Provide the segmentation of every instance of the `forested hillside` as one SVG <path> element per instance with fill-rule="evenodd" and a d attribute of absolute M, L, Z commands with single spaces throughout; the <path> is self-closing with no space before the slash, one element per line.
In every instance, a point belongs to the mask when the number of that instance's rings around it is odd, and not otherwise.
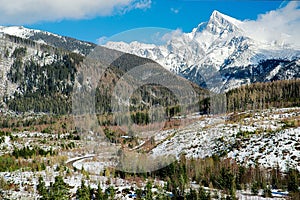
<path fill-rule="evenodd" d="M 70 112 L 71 108 L 70 96 L 72 92 L 77 66 L 83 60 L 83 56 L 68 51 L 37 43 L 33 41 L 13 36 L 5 35 L 1 40 L 1 63 L 3 66 L 1 69 L 3 76 L 2 82 L 3 86 L 3 93 L 1 93 L 2 99 L 8 109 L 18 112 L 24 112 L 28 111 L 54 113 L 58 113 L 65 114 Z M 10 87 L 14 85 L 14 89 Z"/>
<path fill-rule="evenodd" d="M 229 112 L 236 111 L 263 109 L 274 107 L 287 107 L 300 106 L 300 82 L 299 78 L 294 80 L 286 80 L 278 81 L 263 83 L 256 83 L 249 85 L 241 86 L 240 88 L 234 89 L 226 93 L 227 101 L 227 108 Z"/>
<path fill-rule="evenodd" d="M 71 98 L 78 70 L 82 68 L 85 57 L 79 54 L 62 49 L 35 42 L 30 40 L 7 35 L 3 35 L 1 41 L 1 53 L 2 63 L 5 67 L 2 70 L 3 77 L 2 84 L 3 90 L 2 99 L 3 103 L 2 106 L 10 110 L 21 113 L 31 111 L 58 114 L 70 114 L 72 111 L 72 105 Z M 170 73 L 155 62 L 151 60 L 128 54 L 117 52 L 121 55 L 111 63 L 104 64 L 106 69 L 103 75 L 99 80 L 96 91 L 96 110 L 98 114 L 112 113 L 112 108 L 111 103 L 112 99 L 116 98 L 113 94 L 114 89 L 122 76 L 129 71 L 138 66 L 142 66 L 146 64 L 152 64 L 156 69 L 165 74 Z M 178 101 L 172 93 L 169 88 L 151 83 L 137 88 L 136 89 L 130 99 L 130 110 L 135 112 L 132 116 L 146 115 L 152 105 L 159 105 L 171 109 L 179 106 Z M 200 95 L 208 94 L 208 92 L 182 78 L 177 77 L 177 79 L 187 84 L 191 84 L 194 90 Z M 107 53 L 101 58 L 105 61 L 105 55 L 110 56 L 110 54 L 116 53 L 116 51 L 98 47 Z M 133 86 L 129 84 L 122 86 L 127 90 Z M 176 113 L 166 111 L 166 114 L 170 117 Z M 146 123 L 144 119 L 134 119 L 142 123 Z M 184 91 L 183 87 L 175 89 Z M 197 106 L 197 101 L 192 103 Z M 181 85 L 170 86 L 177 87 Z"/>

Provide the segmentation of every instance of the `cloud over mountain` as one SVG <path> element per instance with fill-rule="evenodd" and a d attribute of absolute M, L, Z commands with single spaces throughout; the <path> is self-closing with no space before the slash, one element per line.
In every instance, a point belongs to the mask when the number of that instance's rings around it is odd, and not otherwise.
<path fill-rule="evenodd" d="M 300 39 L 299 35 L 300 29 L 300 2 L 292 1 L 284 7 L 269 12 L 258 16 L 257 20 L 253 20 L 245 21 L 242 25 L 242 27 L 245 31 L 247 35 L 256 40 L 265 42 L 270 43 L 285 44 L 289 44 L 300 47 Z"/>
<path fill-rule="evenodd" d="M 129 11 L 135 9 L 148 9 L 151 5 L 151 0 L 115 0 L 111 1 L 103 0 L 42 0 L 44 1 L 36 0 L 16 0 L 12 1 L 8 0 L 0 0 L 0 24 L 29 24 L 38 22 L 43 21 L 55 21 L 65 19 L 84 19 L 93 17 L 98 16 L 107 16 L 117 14 L 121 14 Z"/>

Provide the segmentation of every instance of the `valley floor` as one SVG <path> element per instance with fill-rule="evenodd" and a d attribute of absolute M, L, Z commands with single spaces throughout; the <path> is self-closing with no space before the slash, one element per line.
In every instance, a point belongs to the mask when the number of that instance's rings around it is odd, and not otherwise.
<path fill-rule="evenodd" d="M 151 146 L 147 145 L 149 138 L 138 140 L 137 148 L 132 147 L 131 151 L 145 152 L 145 156 L 173 156 L 179 159 L 183 154 L 188 159 L 194 159 L 211 157 L 217 155 L 224 159 L 234 160 L 238 164 L 247 167 L 254 167 L 258 166 L 268 169 L 277 169 L 283 173 L 287 172 L 291 167 L 300 171 L 300 129 L 299 125 L 300 117 L 300 108 L 293 108 L 271 109 L 260 111 L 250 111 L 239 113 L 231 113 L 226 115 L 212 116 L 195 115 L 185 117 L 193 119 L 190 124 L 161 131 L 154 136 L 155 143 Z M 136 197 L 135 190 L 140 189 L 145 189 L 148 179 L 141 176 L 125 177 L 116 176 L 113 168 L 118 164 L 117 151 L 121 148 L 121 144 L 114 144 L 98 143 L 93 145 L 98 148 L 95 152 L 91 146 L 92 142 L 88 144 L 80 140 L 74 140 L 69 133 L 57 135 L 28 130 L 20 132 L 14 132 L 1 136 L 0 150 L 2 171 L 0 175 L 0 197 L 11 199 L 39 199 L 37 188 L 39 177 L 43 177 L 46 186 L 50 186 L 56 176 L 62 176 L 64 181 L 68 186 L 72 199 L 75 199 L 76 192 L 81 186 L 83 180 L 88 185 L 96 190 L 99 184 L 104 192 L 110 185 L 116 189 L 115 199 L 131 199 Z M 45 156 L 35 155 L 24 157 L 20 154 L 18 159 L 13 153 L 17 149 L 28 147 L 57 153 L 51 156 L 49 152 Z M 166 180 L 152 179 L 152 193 L 156 196 L 161 193 L 167 194 L 172 198 L 172 192 L 165 190 Z M 236 196 L 240 199 L 271 199 L 261 197 L 263 190 L 259 191 L 258 196 L 253 195 L 249 188 L 245 190 L 236 190 Z M 285 199 L 289 193 L 282 187 L 283 191 L 272 189 L 272 199 Z M 186 188 L 198 189 L 202 185 L 191 180 L 187 184 Z M 217 198 L 222 197 L 222 191 L 205 188 Z M 4 162 L 9 166 L 5 169 Z M 9 161 L 9 157 L 16 160 Z M 44 166 L 37 165 L 43 162 Z M 9 164 L 11 162 L 17 165 Z"/>

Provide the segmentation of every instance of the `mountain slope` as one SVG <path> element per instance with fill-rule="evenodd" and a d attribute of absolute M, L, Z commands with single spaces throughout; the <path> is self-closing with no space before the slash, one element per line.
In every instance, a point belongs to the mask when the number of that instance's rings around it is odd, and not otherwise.
<path fill-rule="evenodd" d="M 24 112 L 28 111 L 64 114 L 72 112 L 72 106 L 71 102 L 75 84 L 82 86 L 88 81 L 90 77 L 86 77 L 86 82 L 81 82 L 78 73 L 84 73 L 85 68 L 88 72 L 92 67 L 89 62 L 90 59 L 95 61 L 97 70 L 104 70 L 102 76 L 97 80 L 96 87 L 96 110 L 101 113 L 110 112 L 114 109 L 111 104 L 113 99 L 119 100 L 119 94 L 113 94 L 114 88 L 125 74 L 140 66 L 150 66 L 149 70 L 161 76 L 173 78 L 184 85 L 173 85 L 171 87 L 188 85 L 199 94 L 208 94 L 196 85 L 191 85 L 190 82 L 171 73 L 152 60 L 101 47 L 96 47 L 96 45 L 74 39 L 36 30 L 32 30 L 21 27 L 1 27 L 0 34 L 0 109 L 9 109 L 18 112 Z M 146 88 L 139 87 L 131 97 L 131 109 L 136 110 L 138 108 L 144 110 L 155 104 L 159 104 L 165 106 L 173 106 L 178 103 L 174 95 L 170 93 L 170 89 L 150 83 Z M 136 81 L 137 77 L 128 77 L 128 83 L 121 85 L 125 92 L 130 90 L 135 85 L 130 83 L 141 84 Z M 98 74 L 90 74 L 91 77 Z M 44 38 L 42 43 L 40 38 Z M 125 104 L 128 103 L 126 98 Z M 196 100 L 193 104 L 197 104 Z M 184 97 L 188 95 L 181 95 Z"/>
<path fill-rule="evenodd" d="M 264 41 L 258 41 L 250 37 L 244 28 L 244 22 L 225 15 L 215 10 L 208 21 L 200 24 L 189 33 L 176 34 L 164 45 L 145 44 L 137 42 L 133 42 L 128 44 L 123 42 L 108 42 L 105 46 L 110 48 L 119 50 L 155 60 L 167 69 L 180 75 L 196 83 L 213 91 L 218 92 L 227 91 L 240 85 L 254 82 L 298 78 L 300 77 L 298 71 L 300 60 L 300 51 L 296 48 L 286 44 L 275 41 L 268 43 Z"/>
<path fill-rule="evenodd" d="M 162 131 L 154 137 L 157 144 L 149 153 L 156 155 L 174 155 L 178 158 L 182 155 L 191 158 L 202 158 L 209 157 L 213 155 L 235 159 L 239 163 L 246 166 L 254 166 L 258 164 L 265 167 L 274 168 L 278 166 L 280 170 L 285 171 L 290 167 L 300 170 L 299 164 L 300 144 L 298 141 L 300 129 L 297 120 L 299 120 L 299 108 L 292 108 L 261 110 L 260 113 L 251 111 L 247 111 L 236 115 L 240 115 L 238 121 L 224 121 L 223 116 L 217 117 L 210 117 L 200 118 L 194 123 L 182 128 Z M 293 122 L 292 126 L 287 125 L 291 122 Z M 232 117 L 236 114 L 232 114 Z"/>
<path fill-rule="evenodd" d="M 0 26 L 0 33 L 2 33 L 22 38 L 31 40 L 41 44 L 49 45 L 54 47 L 63 49 L 84 55 L 88 55 L 91 51 L 93 49 L 97 46 L 96 45 L 92 43 L 78 40 L 73 38 L 62 36 L 55 34 L 49 32 L 31 29 L 26 28 L 21 26 L 12 26 L 10 27 Z"/>

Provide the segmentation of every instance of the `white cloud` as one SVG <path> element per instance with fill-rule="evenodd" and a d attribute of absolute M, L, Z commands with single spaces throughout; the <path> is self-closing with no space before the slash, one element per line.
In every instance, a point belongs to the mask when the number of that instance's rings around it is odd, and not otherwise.
<path fill-rule="evenodd" d="M 245 31 L 250 37 L 260 41 L 271 43 L 275 42 L 279 44 L 288 44 L 296 46 L 300 46 L 300 8 L 299 10 L 300 3 L 296 1 L 292 1 L 284 7 L 280 8 L 258 16 L 257 20 L 253 21 L 244 21 L 242 27 Z"/>
<path fill-rule="evenodd" d="M 182 30 L 181 29 L 177 29 L 175 30 L 170 32 L 163 35 L 162 37 L 162 41 L 167 42 L 175 38 L 179 38 L 180 37 L 184 34 Z"/>
<path fill-rule="evenodd" d="M 151 4 L 151 0 L 12 0 L 0 0 L 0 24 L 26 24 L 35 23 L 41 21 L 53 21 L 65 19 L 84 19 L 93 17 L 98 16 L 107 16 L 119 13 L 123 13 L 135 9 L 145 9 L 150 8 Z"/>
<path fill-rule="evenodd" d="M 172 12 L 176 14 L 180 13 L 179 12 L 179 9 L 172 8 L 170 9 L 171 11 Z"/>
<path fill-rule="evenodd" d="M 133 5 L 134 9 L 147 9 L 151 7 L 152 0 L 151 2 L 151 0 L 143 0 L 145 1 L 135 2 L 137 3 Z"/>
<path fill-rule="evenodd" d="M 131 10 L 137 9 L 141 9 L 143 10 L 151 8 L 152 1 L 150 0 L 138 0 L 140 1 L 136 1 L 130 4 L 124 8 L 119 10 L 119 12 L 125 13 Z"/>
<path fill-rule="evenodd" d="M 101 37 L 97 39 L 97 44 L 102 45 L 103 45 L 108 41 L 108 37 L 104 36 Z"/>

